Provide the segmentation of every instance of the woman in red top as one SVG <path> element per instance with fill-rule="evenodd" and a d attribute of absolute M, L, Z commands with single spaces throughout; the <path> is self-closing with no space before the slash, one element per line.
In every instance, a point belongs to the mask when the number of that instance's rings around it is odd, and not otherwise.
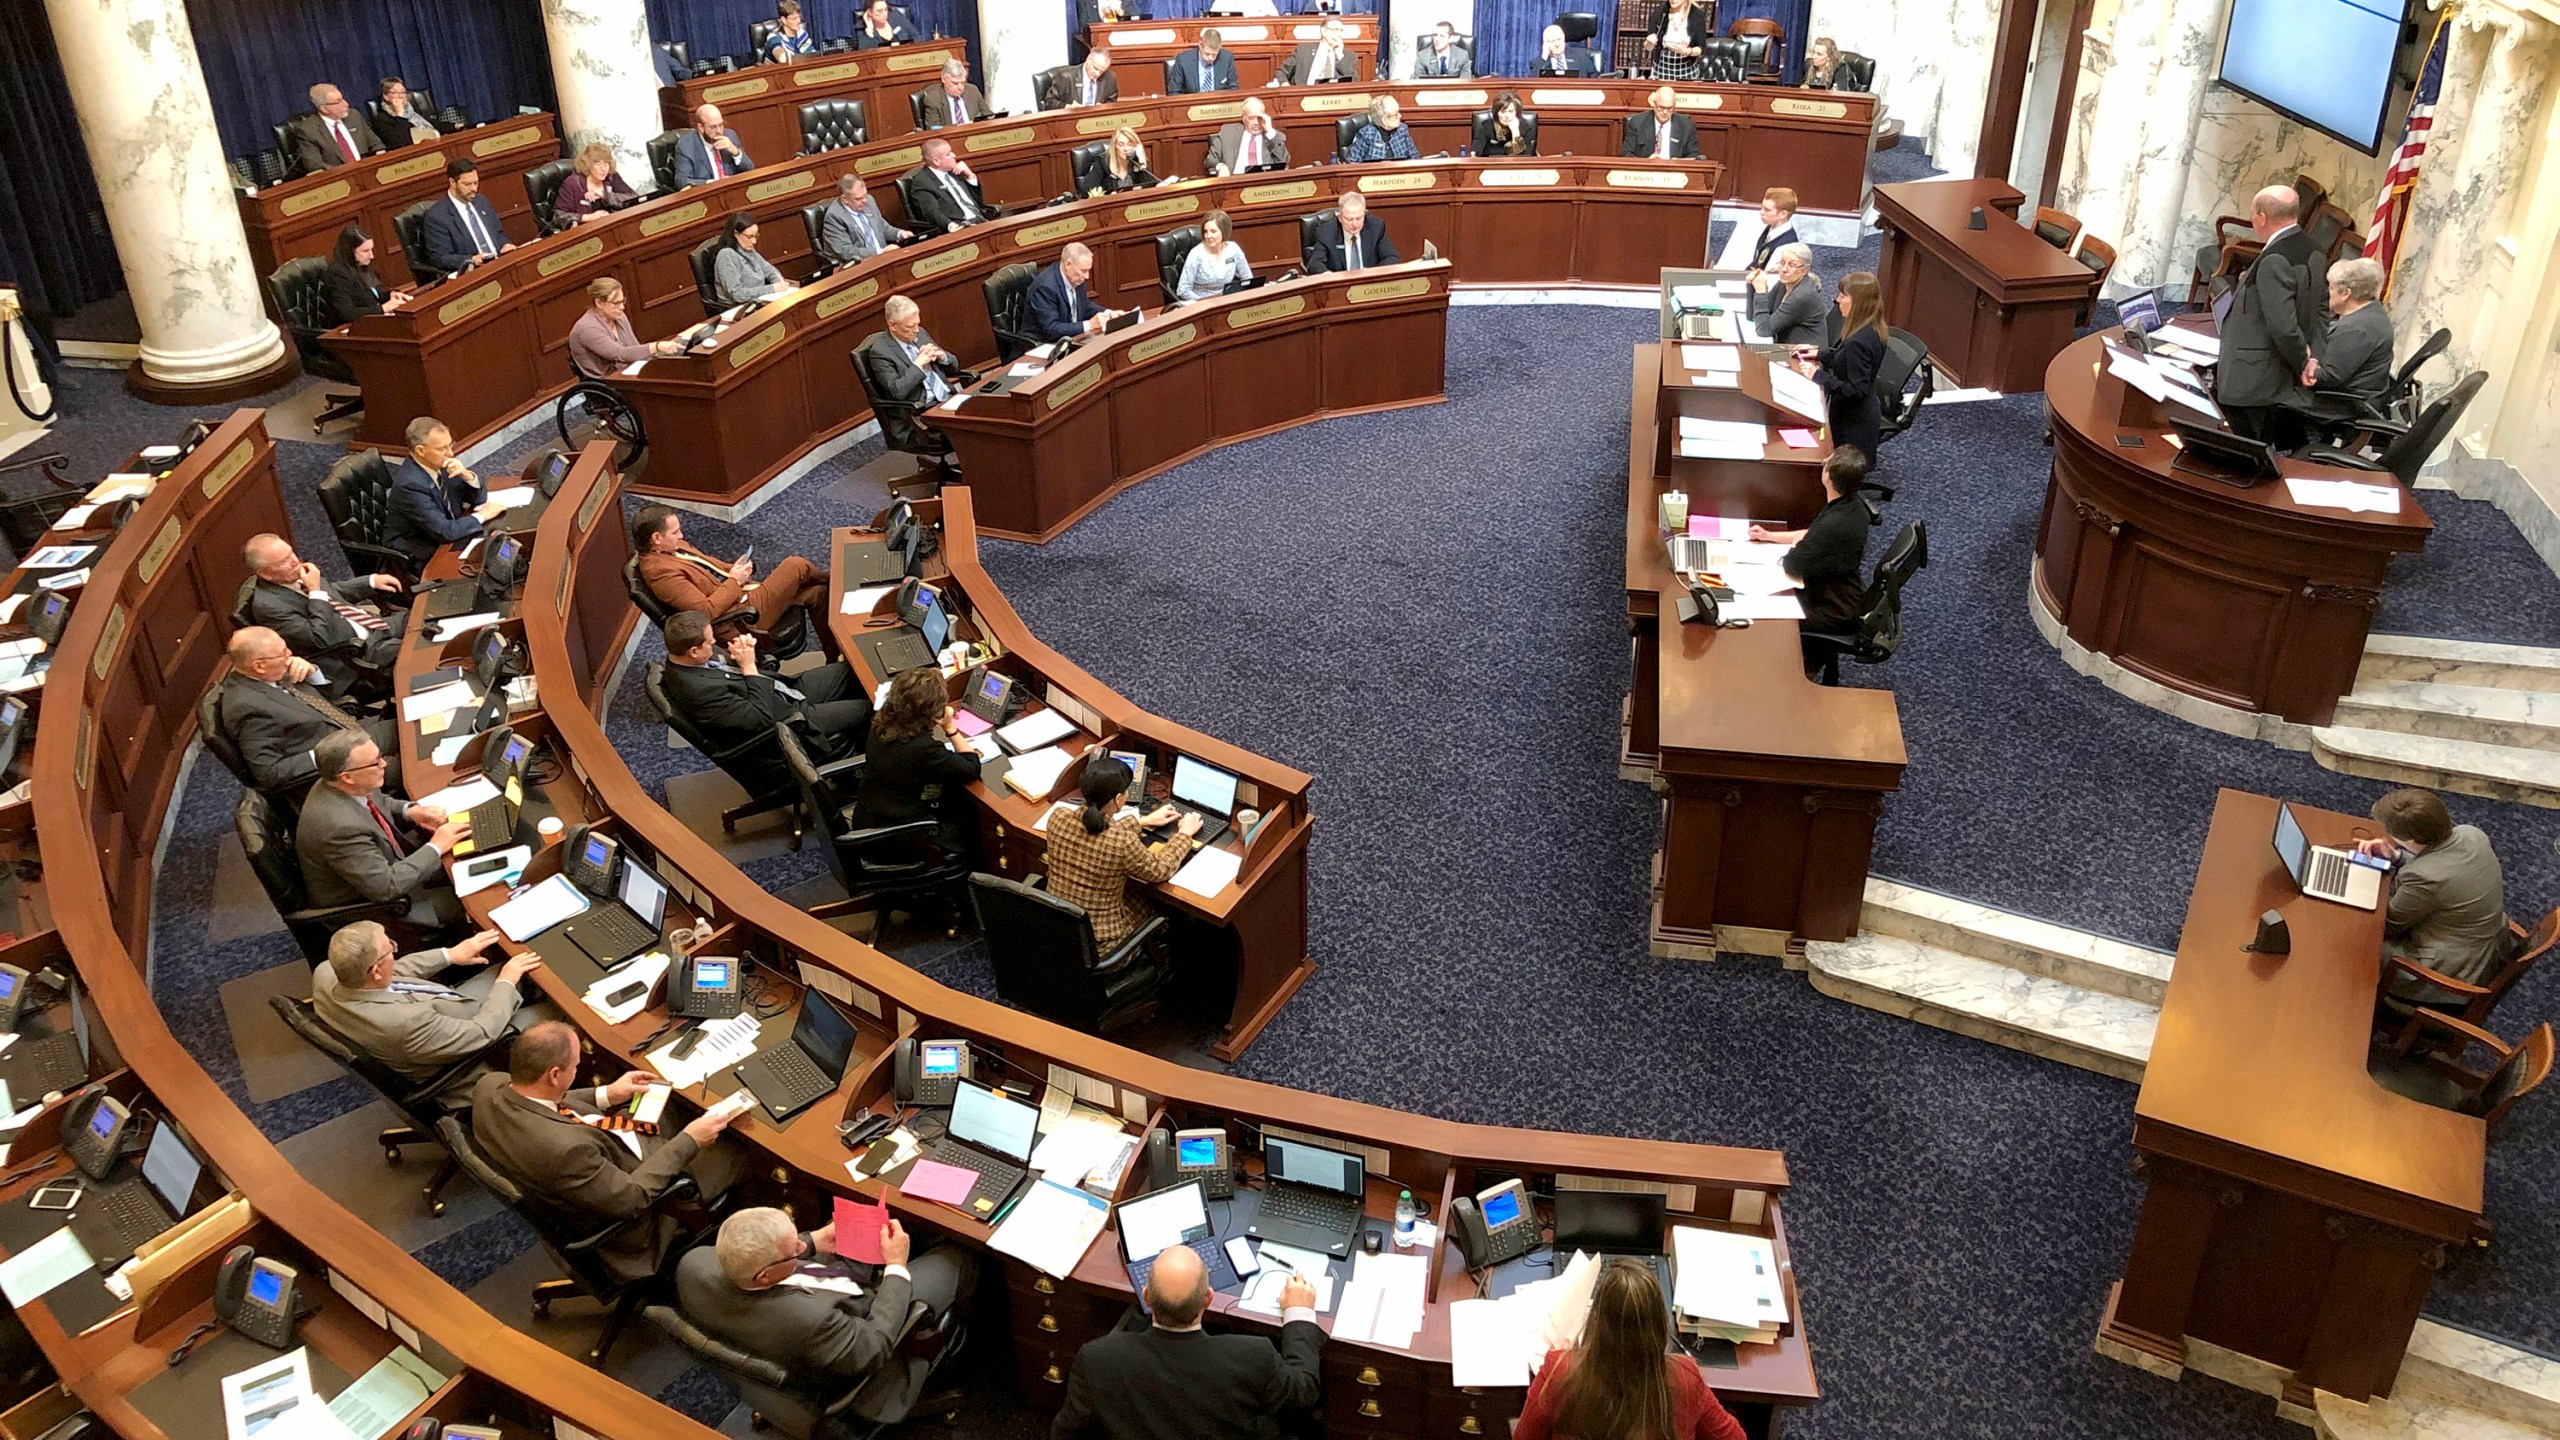
<path fill-rule="evenodd" d="M 1549 1353 L 1530 1389 L 1512 1440 L 1746 1440 L 1742 1426 L 1722 1406 L 1690 1358 L 1670 1351 L 1669 1317 L 1664 1296 L 1651 1270 L 1621 1257 L 1604 1263 L 1578 1348 Z"/>

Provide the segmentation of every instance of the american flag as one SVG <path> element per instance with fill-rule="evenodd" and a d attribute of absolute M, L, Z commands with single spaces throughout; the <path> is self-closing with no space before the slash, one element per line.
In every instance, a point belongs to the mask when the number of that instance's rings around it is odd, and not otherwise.
<path fill-rule="evenodd" d="M 2399 254 L 2401 238 L 2428 145 L 2434 109 L 2443 84 L 2449 36 L 2449 8 L 2440 16 L 2407 115 L 2403 138 L 2391 160 L 2369 229 L 2364 254 L 2379 261 L 2384 270 L 2386 297 Z"/>

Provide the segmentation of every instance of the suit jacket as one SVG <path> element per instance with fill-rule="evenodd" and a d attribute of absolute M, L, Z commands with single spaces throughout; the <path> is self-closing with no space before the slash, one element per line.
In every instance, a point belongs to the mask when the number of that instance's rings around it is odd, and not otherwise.
<path fill-rule="evenodd" d="M 954 124 L 950 95 L 937 83 L 923 91 L 923 104 L 926 130 L 944 128 Z M 965 84 L 962 97 L 969 122 L 986 118 L 990 108 L 978 86 Z"/>
<path fill-rule="evenodd" d="M 259 577 L 251 585 L 246 609 L 247 623 L 275 629 L 295 655 L 318 662 L 325 659 L 373 668 L 387 668 L 397 656 L 408 612 L 395 610 L 379 630 L 361 631 L 328 598 L 314 597 L 299 590 Z M 361 606 L 379 598 L 366 575 L 331 584 L 328 594 L 338 602 Z"/>
<path fill-rule="evenodd" d="M 1600 72 L 1597 54 L 1591 48 L 1568 45 L 1560 61 L 1534 60 L 1532 74 L 1543 76 L 1573 76 L 1596 77 Z"/>
<path fill-rule="evenodd" d="M 1773 344 L 1822 346 L 1827 340 L 1824 316 L 1835 309 L 1824 296 L 1821 284 L 1809 275 L 1790 290 L 1773 279 L 1768 289 L 1752 291 L 1746 311 Z"/>
<path fill-rule="evenodd" d="M 884 329 L 866 338 L 855 352 L 873 390 L 885 400 L 923 406 L 928 394 L 924 371 L 910 360 L 894 335 Z M 892 413 L 880 417 L 891 441 L 904 446 L 923 442 L 924 425 L 904 414 Z M 952 363 L 935 366 L 957 390 L 961 382 Z M 934 343 L 929 332 L 919 329 L 919 345 Z"/>
<path fill-rule="evenodd" d="M 1471 79 L 1475 76 L 1472 53 L 1464 43 L 1453 43 L 1447 52 L 1441 53 L 1426 43 L 1420 47 L 1414 69 L 1414 79 Z"/>
<path fill-rule="evenodd" d="M 1881 404 L 1875 381 L 1886 354 L 1886 345 L 1878 327 L 1869 326 L 1829 346 L 1821 354 L 1815 380 L 1827 397 L 1831 437 L 1835 445 L 1854 445 L 1873 461 L 1881 439 Z"/>
<path fill-rule="evenodd" d="M 856 52 L 902 44 L 914 43 L 920 38 L 914 28 L 893 11 L 890 16 L 891 35 L 885 38 L 874 34 L 863 25 L 858 16 L 853 38 Z"/>
<path fill-rule="evenodd" d="M 1220 127 L 1208 147 L 1207 162 L 1211 167 L 1234 173 L 1243 148 L 1245 131 L 1241 122 L 1230 122 Z M 1275 127 L 1269 127 L 1263 135 L 1261 162 L 1286 167 L 1290 159 L 1286 135 Z"/>
<path fill-rule="evenodd" d="M 1361 79 L 1359 57 L 1347 40 L 1339 54 L 1339 62 L 1326 73 L 1315 74 L 1315 55 L 1322 42 L 1313 41 L 1300 44 L 1278 69 L 1278 83 L 1286 85 L 1357 82 Z"/>
<path fill-rule="evenodd" d="M 821 258 L 836 265 L 852 264 L 878 253 L 885 243 L 907 237 L 910 233 L 888 222 L 875 197 L 867 196 L 861 211 L 869 226 L 868 237 L 851 208 L 840 199 L 828 203 L 821 213 L 817 249 Z"/>
<path fill-rule="evenodd" d="M 1305 270 L 1310 274 L 1339 272 L 1350 268 L 1345 236 L 1338 214 L 1327 214 L 1316 222 L 1316 239 L 1303 256 Z M 1372 211 L 1365 219 L 1361 232 L 1362 268 L 1400 263 L 1400 257 L 1378 214 Z"/>
<path fill-rule="evenodd" d="M 717 621 L 747 602 L 745 586 L 725 575 L 729 563 L 713 560 L 716 570 L 684 555 L 713 559 L 688 543 L 675 552 L 649 551 L 638 556 L 639 577 L 650 592 L 673 610 L 695 610 Z"/>
<path fill-rule="evenodd" d="M 2379 406 L 2389 390 L 2393 374 L 2393 328 L 2388 314 L 2379 303 L 2370 303 L 2331 323 L 2324 338 L 2312 348 L 2321 365 L 2310 395 L 2310 411 L 2319 416 L 2341 419 L 2355 418 Z"/>
<path fill-rule="evenodd" d="M 453 274 L 463 272 L 482 252 L 480 239 L 473 234 L 450 194 L 440 199 L 424 216 L 421 228 L 425 258 L 432 267 Z M 470 207 L 484 229 L 490 255 L 510 241 L 486 192 L 474 196 Z"/>
<path fill-rule="evenodd" d="M 946 233 L 951 226 L 976 223 L 953 197 L 949 187 L 958 187 L 978 209 L 977 220 L 983 220 L 991 214 L 980 187 L 957 174 L 937 172 L 929 165 L 920 165 L 906 176 L 905 192 L 911 202 L 910 222 L 919 232 L 931 234 Z"/>
<path fill-rule="evenodd" d="M 1632 158 L 1653 156 L 1656 143 L 1656 120 L 1648 108 L 1631 116 L 1625 121 L 1620 156 Z M 1687 115 L 1675 113 L 1670 121 L 1672 158 L 1695 159 L 1700 155 L 1695 124 Z"/>
<path fill-rule="evenodd" d="M 370 123 L 375 132 L 388 148 L 431 142 L 443 133 L 415 107 L 414 96 L 411 111 L 406 117 L 392 115 L 377 105 L 370 110 Z"/>
<path fill-rule="evenodd" d="M 1202 83 L 1200 50 L 1196 46 L 1184 52 L 1176 61 L 1168 78 L 1167 94 L 1182 94 L 1232 90 L 1240 87 L 1231 51 L 1222 48 L 1215 61 L 1210 62 L 1207 83 Z"/>
<path fill-rule="evenodd" d="M 342 988 L 332 967 L 324 963 L 314 969 L 312 998 L 318 1017 L 385 1065 L 413 1079 L 427 1080 L 448 1066 L 486 1050 L 509 1031 L 521 998 L 516 983 L 496 979 L 485 997 L 476 999 L 431 980 L 450 964 L 446 950 L 432 949 L 405 954 L 396 959 L 394 984 L 373 990 Z M 479 1077 L 475 1072 L 452 1086 L 440 1099 L 456 1109 L 469 1100 Z M 424 991 L 430 986 L 441 993 L 399 993 L 402 981 Z"/>
<path fill-rule="evenodd" d="M 430 476 L 414 458 L 404 459 L 395 470 L 390 500 L 391 518 L 386 542 L 421 568 L 441 545 L 469 540 L 483 533 L 481 522 L 469 512 L 487 500 L 485 487 L 451 477 Z"/>
<path fill-rule="evenodd" d="M 803 742 L 831 753 L 833 745 L 815 734 L 798 702 L 783 694 L 774 674 L 749 675 L 717 665 L 694 666 L 670 662 L 664 670 L 664 684 L 670 706 L 715 748 L 724 752 L 767 733 L 777 724 L 789 723 Z M 867 697 L 848 696 L 867 706 Z"/>
<path fill-rule="evenodd" d="M 315 908 L 410 899 L 427 889 L 444 885 L 441 855 L 404 816 L 401 801 L 382 793 L 372 797 L 399 837 L 397 845 L 376 821 L 364 801 L 329 786 L 315 785 L 304 801 L 296 832 L 296 844 L 310 904 Z"/>
<path fill-rule="evenodd" d="M 1030 332 L 1045 343 L 1081 333 L 1087 320 L 1103 311 L 1085 288 L 1068 284 L 1060 265 L 1054 263 L 1037 273 L 1026 292 L 1026 321 Z"/>
<path fill-rule="evenodd" d="M 234 673 L 223 680 L 216 704 L 216 720 L 242 758 L 259 790 L 274 790 L 310 782 L 316 774 L 315 746 L 340 726 L 318 707 L 322 697 L 308 685 L 280 685 Z"/>
<path fill-rule="evenodd" d="M 1800 237 L 1791 220 L 1786 226 L 1775 230 L 1764 230 L 1755 244 L 1749 268 L 1768 270 L 1773 266 L 1775 253 L 1780 247 L 1800 242 Z"/>
<path fill-rule="evenodd" d="M 784 1284 L 757 1291 L 744 1291 L 727 1278 L 714 1247 L 701 1245 L 688 1253 L 677 1265 L 676 1294 L 679 1309 L 697 1326 L 737 1347 L 781 1364 L 797 1378 L 848 1381 L 870 1375 L 889 1360 L 915 1294 L 909 1277 L 882 1270 L 859 1297 Z"/>
<path fill-rule="evenodd" d="M 2239 279 L 2221 329 L 2221 353 L 2215 395 L 2223 404 L 2241 406 L 2304 405 L 2308 398 L 2299 381 L 2304 362 L 2326 330 L 2326 262 L 2303 231 L 2295 227 L 2265 247 Z"/>
<path fill-rule="evenodd" d="M 2484 832 L 2474 825 L 2457 825 L 2446 842 L 2402 861 L 2392 880 L 2385 927 L 2385 947 L 2460 981 L 2483 984 L 2508 956 L 2509 937 L 2503 902 L 2502 868 Z M 2451 1000 L 2451 992 L 2427 991 Z"/>
<path fill-rule="evenodd" d="M 676 187 L 680 189 L 709 182 L 716 178 L 754 169 L 752 157 L 746 154 L 735 130 L 724 127 L 723 134 L 734 143 L 739 143 L 739 154 L 734 158 L 723 152 L 719 158 L 720 174 L 715 176 L 711 150 L 697 130 L 687 129 L 679 137 L 676 148 L 673 172 Z"/>
<path fill-rule="evenodd" d="M 1051 1427 L 1052 1440 L 1243 1440 L 1275 1434 L 1282 1412 L 1311 1410 L 1321 1398 L 1320 1356 L 1325 1334 L 1316 1324 L 1300 1319 L 1283 1325 L 1277 1343 L 1258 1335 L 1175 1332 L 1154 1328 L 1115 1331 L 1084 1346 L 1073 1363 L 1065 1400 Z"/>
<path fill-rule="evenodd" d="M 296 174 L 309 174 L 348 163 L 326 123 L 317 113 L 304 113 L 287 122 L 285 129 L 287 156 Z M 379 153 L 386 147 L 359 111 L 351 109 L 342 120 L 359 158 Z"/>
<path fill-rule="evenodd" d="M 322 297 L 327 308 L 326 329 L 344 325 L 359 317 L 383 313 L 383 303 L 389 294 L 388 289 L 368 280 L 364 274 L 353 266 L 333 262 L 322 271 L 321 281 Z"/>
<path fill-rule="evenodd" d="M 1036 80 L 1040 110 L 1051 110 L 1081 104 L 1081 64 L 1057 67 L 1041 72 Z M 1120 91 L 1117 69 L 1104 73 L 1095 84 L 1096 98 L 1092 103 L 1103 104 L 1116 102 Z"/>
<path fill-rule="evenodd" d="M 502 1072 L 481 1076 L 472 1092 L 471 1129 L 482 1151 L 518 1184 L 563 1209 L 599 1223 L 643 1215 L 702 1152 L 699 1144 L 679 1130 L 642 1140 L 645 1157 L 636 1157 L 615 1134 L 584 1124 L 515 1091 Z M 599 1257 L 619 1277 L 635 1280 L 652 1272 L 679 1229 L 674 1218 L 660 1214 L 653 1224 L 631 1227 L 599 1247 Z M 595 1090 L 572 1090 L 563 1103 L 580 1114 L 602 1113 Z"/>

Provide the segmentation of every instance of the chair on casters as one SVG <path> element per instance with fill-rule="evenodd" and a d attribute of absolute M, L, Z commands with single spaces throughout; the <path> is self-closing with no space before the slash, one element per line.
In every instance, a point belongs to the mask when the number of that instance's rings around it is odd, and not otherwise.
<path fill-rule="evenodd" d="M 1189 254 L 1203 242 L 1202 228 L 1194 225 L 1181 227 L 1155 238 L 1155 255 L 1162 298 L 1167 306 L 1177 303 L 1177 293 L 1183 269 Z"/>
<path fill-rule="evenodd" d="M 809 821 L 803 811 L 803 791 L 769 732 L 723 750 L 713 745 L 672 707 L 664 687 L 664 662 L 650 661 L 644 669 L 644 687 L 652 705 L 668 727 L 742 787 L 748 799 L 723 810 L 720 819 L 723 833 L 734 833 L 738 821 L 756 815 L 780 812 L 790 821 L 792 849 L 799 850 Z"/>
<path fill-rule="evenodd" d="M 417 579 L 415 568 L 407 556 L 387 543 L 393 477 L 391 467 L 376 450 L 353 451 L 337 460 L 318 487 L 318 496 L 351 569 L 354 573 L 390 573 L 409 583 Z"/>
<path fill-rule="evenodd" d="M 425 216 L 445 198 L 441 195 L 411 204 L 393 217 L 394 234 L 417 286 L 423 288 L 448 279 L 448 273 L 432 265 L 426 258 L 424 235 Z"/>
<path fill-rule="evenodd" d="M 1926 523 L 1915 521 L 1906 524 L 1889 545 L 1862 597 L 1855 629 L 1847 632 L 1802 631 L 1807 660 L 1820 659 L 1819 683 L 1837 686 L 1839 661 L 1843 656 L 1863 664 L 1880 664 L 1892 657 L 1902 639 L 1901 591 L 1912 575 L 1927 564 Z"/>
<path fill-rule="evenodd" d="M 721 1379 L 758 1420 L 794 1440 L 868 1440 L 912 1417 L 906 1409 L 888 1413 L 906 1375 L 903 1365 L 886 1363 L 839 1393 L 818 1389 L 770 1358 L 738 1348 L 700 1329 L 674 1305 L 649 1305 L 642 1317 Z M 930 1307 L 915 1299 L 889 1348 L 893 1359 L 929 1331 Z M 945 1324 L 941 1350 L 918 1393 L 920 1400 L 933 1394 L 933 1375 L 961 1349 L 957 1318 Z"/>
<path fill-rule="evenodd" d="M 802 104 L 797 110 L 802 154 L 814 154 L 866 143 L 868 136 L 865 106 L 861 100 L 831 99 Z"/>
<path fill-rule="evenodd" d="M 887 934 L 890 920 L 900 907 L 915 915 L 911 902 L 920 897 L 938 897 L 946 907 L 948 934 L 957 935 L 960 910 L 958 891 L 971 872 L 967 854 L 945 854 L 940 842 L 941 822 L 935 818 L 856 830 L 851 819 L 864 760 L 856 755 L 819 768 L 786 724 L 774 727 L 777 744 L 800 789 L 808 823 L 828 838 L 827 855 L 836 880 L 847 892 L 846 898 L 809 907 L 808 914 L 821 919 L 879 908 L 881 916 L 874 943 Z"/>
<path fill-rule="evenodd" d="M 2386 953 L 2376 1013 L 2389 1037 L 2383 1047 L 2393 1059 L 2407 1059 L 2424 1032 L 2415 1012 L 2427 1009 L 2454 1016 L 2472 1027 L 2485 1029 L 2495 1008 L 2532 967 L 2560 943 L 2560 908 L 2545 916 L 2529 933 L 2510 919 L 2508 930 L 2513 956 L 2482 983 L 2462 982 L 2402 955 Z M 2450 993 L 2452 999 L 2420 1002 L 2394 995 L 2391 984 L 2404 976 Z"/>
<path fill-rule="evenodd" d="M 270 798 L 256 789 L 245 790 L 235 809 L 235 829 L 245 855 L 275 909 L 310 964 L 326 963 L 329 941 L 343 926 L 367 919 L 400 928 L 397 923 L 407 912 L 407 900 L 367 901 L 326 908 L 311 908 L 293 843 Z"/>
<path fill-rule="evenodd" d="M 969 876 L 970 893 L 1002 999 L 1011 1005 L 1090 1034 L 1100 1034 L 1151 1013 L 1173 970 L 1164 944 L 1167 919 L 1156 914 L 1106 955 L 1099 953 L 1091 918 L 1082 907 L 1046 891 L 1036 875 L 1027 884 L 980 871 Z"/>
<path fill-rule="evenodd" d="M 322 286 L 329 262 L 321 257 L 307 256 L 286 261 L 267 277 L 268 296 L 294 340 L 304 373 L 353 385 L 357 379 L 346 363 L 329 351 L 321 337 L 332 325 Z M 328 393 L 323 395 L 324 407 L 312 420 L 312 433 L 316 438 L 326 425 L 362 412 L 366 406 L 362 393 Z"/>
<path fill-rule="evenodd" d="M 916 475 L 890 485 L 893 496 L 910 499 L 939 492 L 940 485 L 959 477 L 948 438 L 922 421 L 925 403 L 894 400 L 879 392 L 858 348 L 849 357 L 866 402 L 879 424 L 885 448 L 915 456 L 924 466 Z"/>
<path fill-rule="evenodd" d="M 2394 375 L 2378 410 L 2380 416 L 2406 424 L 2414 420 L 2418 412 L 2421 387 L 2416 377 L 2420 369 L 2430 360 L 2442 354 L 2449 346 L 2452 337 L 2449 328 L 2439 328 L 2403 362 Z"/>
<path fill-rule="evenodd" d="M 716 317 L 729 307 L 721 299 L 716 286 L 716 263 L 719 251 L 727 242 L 723 233 L 714 235 L 699 243 L 688 252 L 688 263 L 697 288 L 697 295 L 707 317 Z"/>
<path fill-rule="evenodd" d="M 2390 472 L 2405 485 L 2413 485 L 2429 458 L 2452 431 L 2487 377 L 2485 372 L 2474 371 L 2428 405 L 2407 425 L 2379 417 L 2355 422 L 2356 436 L 2347 446 L 2311 445 L 2298 452 L 2297 458 L 2361 470 Z M 2375 441 L 2383 442 L 2378 450 L 2371 448 Z"/>
<path fill-rule="evenodd" d="M 500 1065 L 513 1033 L 500 1037 L 490 1048 L 455 1062 L 428 1080 L 418 1080 L 389 1068 L 321 1019 L 311 1001 L 284 995 L 270 996 L 270 1007 L 299 1038 L 366 1083 L 400 1112 L 404 1123 L 382 1129 L 377 1137 L 389 1164 L 399 1165 L 405 1145 L 438 1144 L 442 1158 L 422 1190 L 432 1216 L 440 1217 L 446 1209 L 442 1193 L 460 1169 L 451 1152 L 442 1150 L 435 1124 L 448 1113 L 440 1097 L 448 1086 L 459 1082 L 496 1057 Z"/>

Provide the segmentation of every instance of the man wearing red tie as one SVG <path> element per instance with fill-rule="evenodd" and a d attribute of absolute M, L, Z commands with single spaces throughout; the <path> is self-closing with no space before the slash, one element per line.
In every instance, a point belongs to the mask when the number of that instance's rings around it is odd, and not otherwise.
<path fill-rule="evenodd" d="M 726 127 L 719 107 L 705 103 L 694 111 L 694 126 L 678 138 L 673 169 L 676 186 L 681 189 L 715 181 L 754 168 L 754 161 L 746 154 L 735 131 Z"/>
<path fill-rule="evenodd" d="M 313 86 L 309 92 L 313 113 L 295 117 L 285 127 L 289 159 L 299 175 L 352 163 L 386 148 L 361 116 L 356 114 L 337 86 L 324 83 Z"/>
<path fill-rule="evenodd" d="M 296 849 L 311 906 L 323 909 L 366 902 L 407 902 L 406 925 L 420 932 L 437 933 L 459 922 L 464 914 L 444 870 L 444 858 L 472 835 L 469 821 L 428 805 L 406 803 L 382 791 L 385 763 L 379 744 L 367 734 L 340 730 L 319 741 L 314 753 L 318 778 L 305 799 L 296 829 Z"/>
<path fill-rule="evenodd" d="M 1285 136 L 1270 125 L 1265 104 L 1259 97 L 1249 97 L 1243 102 L 1239 120 L 1224 125 L 1210 143 L 1207 160 L 1211 172 L 1218 175 L 1245 173 L 1261 167 L 1286 167 L 1290 161 Z"/>

